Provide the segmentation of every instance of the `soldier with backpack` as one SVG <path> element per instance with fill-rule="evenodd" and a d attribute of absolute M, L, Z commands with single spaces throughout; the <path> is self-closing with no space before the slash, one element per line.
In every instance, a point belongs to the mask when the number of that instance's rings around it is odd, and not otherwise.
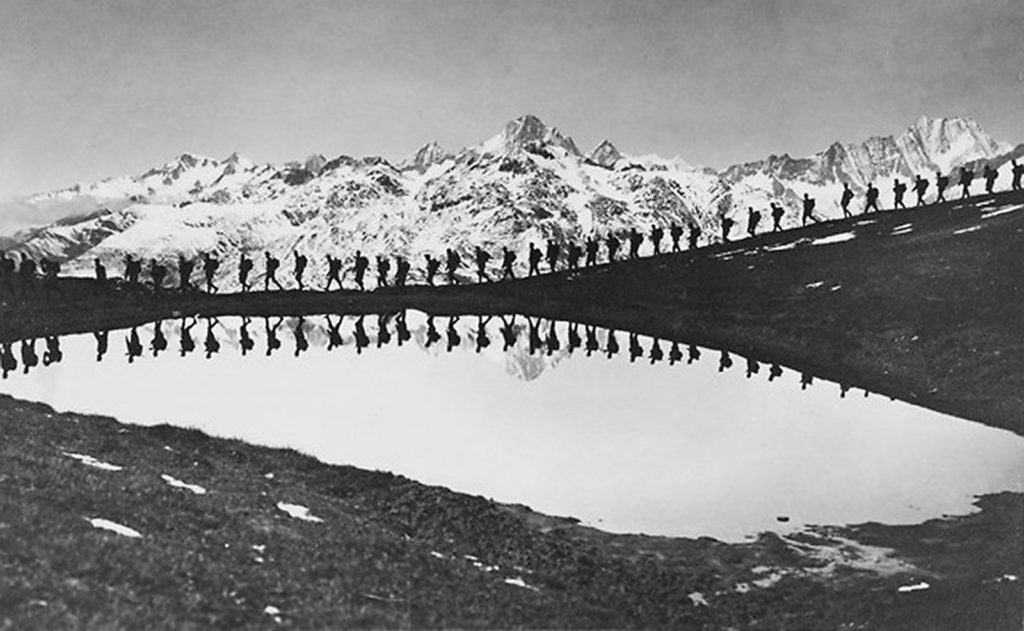
<path fill-rule="evenodd" d="M 238 272 L 239 281 L 243 293 L 250 291 L 250 286 L 248 282 L 249 275 L 253 267 L 253 261 L 247 257 L 243 251 L 240 256 Z"/>
<path fill-rule="evenodd" d="M 773 223 L 773 232 L 777 232 L 782 230 L 781 223 L 785 213 L 783 207 L 777 204 L 773 200 L 770 204 Z"/>
<path fill-rule="evenodd" d="M 308 260 L 306 256 L 301 254 L 297 251 L 293 251 L 294 257 L 294 278 L 295 278 L 300 291 L 304 291 L 304 284 L 303 280 L 304 272 L 308 263 Z"/>
<path fill-rule="evenodd" d="M 218 289 L 213 281 L 217 270 L 220 264 L 219 260 L 207 253 L 202 253 L 204 274 L 206 283 L 207 292 L 212 293 L 217 293 Z"/>
<path fill-rule="evenodd" d="M 806 226 L 807 222 L 809 219 L 818 224 L 819 220 L 813 214 L 816 199 L 810 197 L 805 191 L 803 199 L 803 208 L 802 225 Z"/>
<path fill-rule="evenodd" d="M 333 283 L 337 283 L 338 288 L 340 291 L 343 287 L 340 276 L 342 268 L 342 260 L 333 256 L 328 253 L 327 258 L 328 268 L 326 285 L 324 290 L 329 292 Z"/>
<path fill-rule="evenodd" d="M 480 246 L 475 246 L 475 261 L 477 270 L 478 282 L 481 283 L 487 282 L 490 280 L 487 274 L 486 269 L 487 263 L 491 257 L 489 253 L 481 248 Z"/>
<path fill-rule="evenodd" d="M 865 213 L 871 211 L 878 212 L 879 210 L 877 203 L 879 191 L 872 183 L 869 183 L 866 193 Z"/>
<path fill-rule="evenodd" d="M 673 223 L 670 227 L 669 233 L 670 233 L 672 252 L 680 252 L 680 246 L 679 242 L 683 234 L 683 229 L 678 223 Z"/>
<path fill-rule="evenodd" d="M 994 189 L 995 182 L 998 177 L 998 169 L 991 167 L 988 163 L 984 167 L 983 176 L 985 183 L 985 189 L 988 194 L 992 194 Z"/>
<path fill-rule="evenodd" d="M 936 182 L 937 194 L 936 203 L 941 203 L 946 201 L 944 194 L 944 192 L 949 183 L 949 178 L 947 175 L 943 175 L 940 171 L 936 171 Z"/>
<path fill-rule="evenodd" d="M 924 196 L 929 186 L 929 182 L 918 174 L 917 173 L 915 181 L 914 188 L 917 198 L 917 206 L 924 206 Z"/>
<path fill-rule="evenodd" d="M 514 264 L 517 257 L 516 253 L 508 248 L 507 246 L 503 246 L 502 271 L 503 269 L 502 280 L 513 279 L 515 278 L 514 269 Z"/>
<path fill-rule="evenodd" d="M 761 217 L 760 211 L 755 211 L 752 207 L 748 207 L 748 220 L 747 231 L 749 237 L 755 237 L 757 226 L 760 221 Z"/>
<path fill-rule="evenodd" d="M 905 203 L 903 201 L 903 196 L 906 191 L 906 185 L 897 178 L 895 178 L 893 190 L 894 192 L 894 205 L 893 210 L 901 208 L 906 209 Z"/>
<path fill-rule="evenodd" d="M 434 278 L 440 267 L 440 260 L 433 258 L 429 253 L 425 254 L 426 268 L 425 267 L 427 283 L 431 286 L 434 286 Z"/>
<path fill-rule="evenodd" d="M 854 196 L 854 192 L 850 189 L 848 181 L 843 183 L 844 189 L 841 196 L 840 205 L 844 217 L 852 217 L 852 214 L 849 210 L 849 206 Z"/>
<path fill-rule="evenodd" d="M 355 254 L 354 275 L 355 281 L 360 291 L 365 291 L 364 277 L 369 265 L 369 259 L 362 254 L 358 249 Z"/>

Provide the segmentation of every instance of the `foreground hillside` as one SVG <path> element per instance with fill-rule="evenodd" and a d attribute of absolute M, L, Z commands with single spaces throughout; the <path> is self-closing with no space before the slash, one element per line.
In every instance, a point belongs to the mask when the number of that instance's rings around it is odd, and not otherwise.
<path fill-rule="evenodd" d="M 327 465 L 292 451 L 261 448 L 184 429 L 123 425 L 111 419 L 58 413 L 45 406 L 2 397 L 0 407 L 0 573 L 0 628 L 139 628 L 542 627 L 1012 629 L 1021 620 L 1022 495 L 1004 494 L 983 498 L 975 515 L 908 526 L 823 527 L 790 536 L 765 535 L 746 544 L 605 534 L 560 518 L 428 486 L 391 474 Z"/>

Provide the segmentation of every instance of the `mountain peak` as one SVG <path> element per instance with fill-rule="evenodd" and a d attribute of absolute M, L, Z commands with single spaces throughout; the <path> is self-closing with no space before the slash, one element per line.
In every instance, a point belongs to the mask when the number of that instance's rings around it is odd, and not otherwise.
<path fill-rule="evenodd" d="M 577 156 L 581 155 L 572 138 L 564 135 L 555 127 L 549 127 L 534 114 L 525 114 L 507 123 L 501 133 L 485 142 L 481 147 L 484 153 L 513 153 L 526 147 L 537 145 L 546 145 L 559 147 L 571 154 Z"/>
<path fill-rule="evenodd" d="M 432 165 L 442 162 L 450 156 L 436 141 L 430 141 L 408 156 L 399 162 L 398 166 L 400 170 L 413 169 L 421 173 L 425 172 Z"/>
<path fill-rule="evenodd" d="M 604 139 L 591 153 L 589 157 L 591 161 L 601 166 L 608 168 L 614 168 L 615 164 L 622 158 L 622 154 L 618 150 L 608 139 Z"/>

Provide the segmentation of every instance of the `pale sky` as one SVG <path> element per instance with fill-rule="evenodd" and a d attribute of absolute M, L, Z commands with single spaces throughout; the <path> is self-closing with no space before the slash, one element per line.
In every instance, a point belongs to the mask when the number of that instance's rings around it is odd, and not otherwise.
<path fill-rule="evenodd" d="M 972 114 L 996 139 L 1024 143 L 1024 4 L 1021 0 L 787 1 L 663 1 L 467 2 L 420 0 L 411 2 L 185 1 L 96 1 L 2 0 L 0 8 L 0 199 L 122 174 L 138 174 L 185 151 L 223 157 L 236 150 L 257 161 L 282 162 L 316 153 L 402 157 L 431 139 L 452 150 L 482 141 L 518 115 L 533 113 L 572 136 L 585 152 L 607 137 L 625 152 L 673 155 L 716 168 L 777 153 L 811 154 L 835 140 L 852 141 L 903 130 L 921 115 Z"/>

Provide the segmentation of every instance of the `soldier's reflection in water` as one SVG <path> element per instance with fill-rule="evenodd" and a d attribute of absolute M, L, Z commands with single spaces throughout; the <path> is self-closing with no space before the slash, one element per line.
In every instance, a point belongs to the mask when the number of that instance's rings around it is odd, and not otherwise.
<path fill-rule="evenodd" d="M 653 365 L 657 362 L 661 361 L 664 357 L 663 351 L 660 346 L 659 338 L 653 338 L 652 343 L 649 354 L 650 364 Z"/>
<path fill-rule="evenodd" d="M 406 311 L 400 311 L 395 318 L 396 326 L 397 342 L 400 347 L 405 343 L 411 340 L 411 334 L 408 328 L 406 318 Z"/>
<path fill-rule="evenodd" d="M 216 318 L 207 318 L 206 321 L 207 329 L 204 344 L 205 355 L 207 359 L 211 359 L 212 355 L 218 353 L 221 346 L 219 341 L 214 334 L 214 326 L 220 324 Z"/>
<path fill-rule="evenodd" d="M 720 356 L 718 370 L 720 373 L 732 367 L 733 363 L 728 351 L 722 350 Z"/>
<path fill-rule="evenodd" d="M 760 367 L 759 363 L 755 360 L 748 357 L 746 360 L 746 377 L 749 379 L 753 375 L 759 373 Z"/>
<path fill-rule="evenodd" d="M 101 362 L 108 349 L 108 342 L 109 332 L 105 330 L 103 331 L 97 331 L 93 333 L 94 337 L 96 340 L 96 362 Z"/>
<path fill-rule="evenodd" d="M 589 357 L 595 352 L 599 351 L 600 348 L 597 336 L 596 327 L 585 325 L 585 329 L 586 343 L 585 341 L 586 356 Z"/>
<path fill-rule="evenodd" d="M 529 354 L 533 355 L 537 351 L 541 348 L 542 344 L 539 332 L 539 317 L 536 321 L 527 315 L 527 319 L 529 331 L 528 340 L 529 338 Z"/>
<path fill-rule="evenodd" d="M 304 318 L 300 316 L 297 320 L 293 329 L 293 334 L 295 345 L 294 356 L 297 357 L 308 349 L 309 345 L 308 341 L 305 335 L 304 328 L 305 322 Z"/>
<path fill-rule="evenodd" d="M 813 375 L 806 373 L 801 373 L 801 389 L 804 390 L 809 386 L 813 385 Z"/>
<path fill-rule="evenodd" d="M 769 372 L 769 376 L 768 378 L 769 382 L 773 381 L 777 378 L 782 376 L 783 372 L 781 367 L 777 363 L 773 363 L 770 367 Z"/>
<path fill-rule="evenodd" d="M 132 327 L 126 340 L 126 347 L 128 362 L 133 363 L 134 359 L 141 356 L 143 352 L 143 348 L 136 327 Z"/>
<path fill-rule="evenodd" d="M 46 349 L 43 356 L 43 365 L 48 366 L 52 364 L 59 363 L 63 358 L 63 354 L 60 347 L 60 341 L 58 336 L 48 336 L 45 341 L 46 343 Z"/>
<path fill-rule="evenodd" d="M 556 327 L 556 322 L 553 320 L 549 320 L 549 330 L 546 338 L 547 354 L 549 357 L 555 352 L 559 350 L 561 346 L 557 336 Z"/>
<path fill-rule="evenodd" d="M 185 357 L 189 353 L 195 350 L 195 342 L 191 334 L 191 330 L 195 325 L 197 321 L 194 317 L 189 323 L 189 318 L 183 317 L 180 325 L 179 346 L 179 353 L 181 357 Z"/>
<path fill-rule="evenodd" d="M 364 326 L 364 316 L 360 315 L 356 320 L 354 333 L 357 353 L 361 354 L 362 350 L 370 345 L 370 341 L 366 333 Z"/>
<path fill-rule="evenodd" d="M 429 315 L 427 319 L 427 337 L 425 347 L 428 348 L 433 344 L 439 341 L 442 338 L 436 328 L 434 317 L 433 315 Z"/>
<path fill-rule="evenodd" d="M 0 351 L 0 368 L 2 368 L 2 375 L 5 380 L 7 378 L 9 373 L 17 369 L 17 361 L 15 357 L 10 343 L 4 342 Z"/>
<path fill-rule="evenodd" d="M 336 323 L 330 315 L 325 315 L 326 319 L 328 332 L 328 345 L 327 350 L 332 350 L 343 345 L 343 338 L 340 329 L 343 320 L 343 316 L 340 316 Z"/>
<path fill-rule="evenodd" d="M 377 337 L 377 349 L 390 343 L 391 339 L 391 334 L 388 328 L 388 323 L 391 315 L 383 314 L 379 314 L 377 321 L 378 334 Z"/>
<path fill-rule="evenodd" d="M 455 347 L 459 346 L 461 342 L 461 338 L 455 328 L 455 324 L 459 321 L 459 316 L 449 316 L 446 333 L 447 339 L 447 352 L 451 352 Z"/>
<path fill-rule="evenodd" d="M 512 319 L 508 320 L 505 316 L 501 316 L 502 323 L 501 332 L 503 339 L 503 351 L 507 351 L 515 346 L 517 339 L 517 333 L 515 327 L 515 315 L 512 315 Z"/>
<path fill-rule="evenodd" d="M 690 343 L 687 350 L 688 355 L 687 360 L 688 365 L 700 360 L 701 356 L 701 353 L 698 347 Z"/>
<path fill-rule="evenodd" d="M 157 320 L 154 325 L 154 335 L 150 345 L 154 357 L 158 356 L 160 352 L 166 350 L 168 346 L 168 342 L 162 330 L 162 320 Z"/>
<path fill-rule="evenodd" d="M 491 317 L 478 316 L 478 320 L 476 334 L 476 343 L 475 350 L 478 354 L 485 348 L 490 345 L 491 342 L 487 332 L 487 325 L 490 321 Z"/>
<path fill-rule="evenodd" d="M 630 331 L 628 340 L 629 342 L 629 352 L 630 362 L 633 363 L 638 358 L 643 356 L 643 349 L 639 341 L 639 337 L 637 333 L 631 332 Z"/>
<path fill-rule="evenodd" d="M 248 327 L 252 320 L 247 316 L 243 316 L 241 326 L 239 330 L 239 335 L 240 349 L 243 356 L 246 356 L 249 351 L 253 350 L 254 346 L 254 341 L 249 332 Z"/>
<path fill-rule="evenodd" d="M 571 322 L 568 325 L 568 346 L 567 348 L 570 354 L 576 349 L 580 348 L 582 345 L 582 340 L 578 332 L 579 323 Z"/>
<path fill-rule="evenodd" d="M 283 317 L 278 317 L 276 323 L 271 327 L 270 317 L 264 316 L 265 324 L 266 346 L 266 356 L 271 356 L 273 352 L 277 350 L 281 347 L 281 343 L 277 336 L 277 331 L 283 321 Z"/>
<path fill-rule="evenodd" d="M 606 342 L 606 354 L 607 358 L 611 358 L 619 352 L 620 348 L 615 335 L 616 331 L 613 329 L 609 329 L 607 333 Z"/>
<path fill-rule="evenodd" d="M 669 365 L 671 366 L 680 361 L 681 361 L 683 356 L 678 342 L 673 341 L 669 353 Z"/>

